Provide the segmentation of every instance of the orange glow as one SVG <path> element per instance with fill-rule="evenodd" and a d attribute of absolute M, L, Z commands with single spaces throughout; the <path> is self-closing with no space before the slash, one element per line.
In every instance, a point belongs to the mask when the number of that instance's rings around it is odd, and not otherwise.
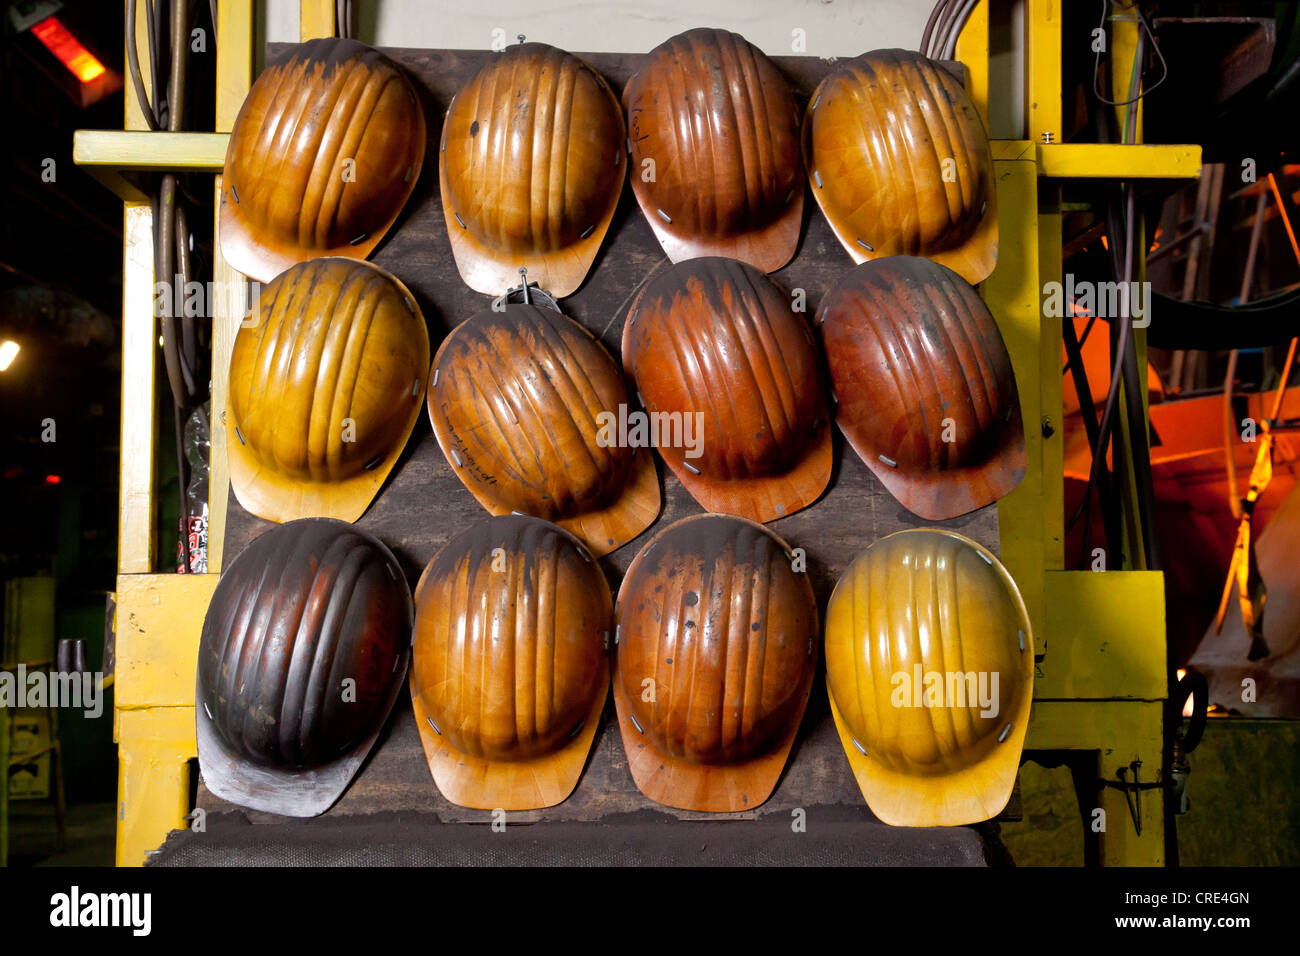
<path fill-rule="evenodd" d="M 47 474 L 45 477 L 46 484 L 55 485 L 59 484 L 61 481 L 61 476 L 54 474 Z"/>
<path fill-rule="evenodd" d="M 1186 717 L 1192 717 L 1194 712 L 1193 710 L 1194 704 L 1193 698 L 1189 696 L 1184 705 L 1181 716 Z M 1186 669 L 1179 668 L 1176 672 L 1177 678 L 1180 682 L 1184 678 L 1187 672 Z"/>
<path fill-rule="evenodd" d="M 1109 248 L 1107 236 L 1103 234 L 1101 237 L 1101 241 L 1104 249 L 1108 250 Z"/>
<path fill-rule="evenodd" d="M 61 22 L 58 18 L 52 16 L 38 23 L 32 28 L 32 32 L 42 44 L 74 74 L 82 84 L 89 83 L 105 73 L 106 69 L 76 38 Z"/>

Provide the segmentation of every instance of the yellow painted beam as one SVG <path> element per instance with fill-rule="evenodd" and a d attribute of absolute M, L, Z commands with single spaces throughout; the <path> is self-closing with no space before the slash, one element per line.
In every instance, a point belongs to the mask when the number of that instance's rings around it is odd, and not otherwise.
<path fill-rule="evenodd" d="M 119 731 L 119 764 L 116 851 L 116 861 L 118 866 L 140 866 L 145 862 L 147 854 L 160 846 L 170 831 L 184 827 L 190 810 L 189 801 L 190 776 L 189 762 L 197 753 L 193 707 L 157 707 L 139 710 L 119 710 L 117 716 Z"/>
<path fill-rule="evenodd" d="M 1041 662 L 1035 685 L 1036 699 L 1134 699 L 1160 701 L 1166 697 L 1165 671 L 1166 651 L 1163 575 L 1153 571 L 1048 571 L 1045 578 L 1046 611 L 1045 624 L 1052 641 L 1050 654 Z"/>
<path fill-rule="evenodd" d="M 1041 415 L 1037 384 L 1040 379 L 1039 357 L 1042 321 L 1038 280 L 1039 267 L 1036 225 L 1037 185 L 1036 167 L 1032 161 L 994 161 L 994 172 L 998 189 L 999 253 L 996 268 L 980 288 L 1006 342 L 1017 381 L 1026 437 L 1026 473 L 1019 486 L 998 503 L 1000 557 L 1017 582 L 1026 603 L 1037 644 L 1044 633 L 1043 577 L 1044 557 L 1042 533 L 1045 492 L 1041 431 L 1035 426 Z"/>
<path fill-rule="evenodd" d="M 214 219 L 213 284 L 227 293 L 216 298 L 212 308 L 213 339 L 209 490 L 209 514 L 207 571 L 219 574 L 224 562 L 224 537 L 229 491 L 229 474 L 224 415 L 228 393 L 229 363 L 237 328 L 243 317 L 242 305 L 247 295 L 247 279 L 228 264 L 221 252 L 219 216 Z M 219 8 L 218 33 L 222 40 L 218 50 L 216 118 L 216 129 L 227 132 L 231 130 L 253 81 L 253 38 L 250 4 L 221 4 Z M 214 208 L 219 208 L 223 177 L 217 176 L 214 183 Z"/>
<path fill-rule="evenodd" d="M 253 23 L 251 3 L 227 3 L 218 4 L 217 32 L 220 41 L 217 45 L 217 80 L 215 130 L 226 133 L 232 130 L 236 118 L 251 85 L 253 69 Z"/>
<path fill-rule="evenodd" d="M 1118 771 L 1138 759 L 1142 782 L 1159 781 L 1162 747 L 1163 703 L 1143 701 L 1042 701 L 1034 700 L 1025 746 L 1025 750 L 1095 750 L 1097 754 L 1097 778 L 1118 781 Z M 1124 791 L 1108 787 L 1100 791 L 1097 808 L 1083 808 L 1090 821 L 1100 819 L 1105 829 L 1100 833 L 1101 863 L 1108 866 L 1164 866 L 1164 827 L 1162 793 L 1158 788 L 1141 792 L 1141 836 L 1136 833 Z M 1105 817 L 1096 817 L 1094 809 L 1102 810 Z"/>
<path fill-rule="evenodd" d="M 153 504 L 156 437 L 154 425 L 157 324 L 153 316 L 153 240 L 151 211 L 148 204 L 127 204 L 124 211 L 123 320 L 121 423 L 120 503 L 118 541 L 118 568 L 122 573 L 146 573 L 153 570 L 156 520 Z"/>
<path fill-rule="evenodd" d="M 1062 15 L 1061 0 L 1025 0 L 1025 91 L 1026 125 L 1029 138 L 1033 143 L 1060 142 L 1062 138 L 1062 117 L 1061 76 L 1062 69 L 1061 46 Z"/>
<path fill-rule="evenodd" d="M 1193 145 L 1135 145 L 1071 143 L 1056 145 L 1038 144 L 1036 152 L 1041 175 L 1048 178 L 1181 179 L 1195 179 L 1201 175 L 1201 147 Z"/>
<path fill-rule="evenodd" d="M 1007 140 L 995 139 L 989 143 L 994 161 L 1030 160 L 1037 164 L 1039 175 L 1046 178 L 1066 178 L 1089 179 L 1104 178 L 1127 179 L 1190 179 L 1199 177 L 1202 164 L 1201 147 L 1194 145 L 1135 145 L 1076 143 L 1047 145 L 1026 140 Z"/>
<path fill-rule="evenodd" d="M 224 565 L 224 536 L 229 502 L 229 466 L 224 423 L 229 389 L 229 366 L 235 338 L 245 312 L 241 306 L 247 296 L 248 280 L 231 266 L 220 252 L 220 224 L 218 216 L 214 226 L 214 286 L 226 292 L 217 297 L 213 309 L 213 350 L 210 430 L 209 516 L 207 570 L 211 573 L 219 573 Z M 214 201 L 219 209 L 223 177 L 217 176 L 214 186 Z"/>
<path fill-rule="evenodd" d="M 979 0 L 971 12 L 956 44 L 956 56 L 967 69 L 967 90 L 980 116 L 987 134 L 989 127 L 988 101 L 989 97 L 989 0 Z"/>
<path fill-rule="evenodd" d="M 334 36 L 336 32 L 336 4 L 331 0 L 299 0 L 300 20 L 300 41 L 304 42 L 309 40 Z"/>
<path fill-rule="evenodd" d="M 117 580 L 117 625 L 116 706 L 121 710 L 163 707 L 192 707 L 194 702 L 197 655 L 203 620 L 217 580 L 217 574 L 121 574 Z"/>
<path fill-rule="evenodd" d="M 219 172 L 223 169 L 229 133 L 127 131 L 109 130 L 76 130 L 73 141 L 73 160 L 82 167 L 107 167 L 140 171 L 176 171 Z"/>

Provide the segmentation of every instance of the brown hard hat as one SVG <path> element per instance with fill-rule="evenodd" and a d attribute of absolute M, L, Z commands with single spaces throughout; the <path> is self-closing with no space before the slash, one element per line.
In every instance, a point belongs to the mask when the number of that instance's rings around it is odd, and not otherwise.
<path fill-rule="evenodd" d="M 1018 392 L 1011 362 L 999 328 L 976 290 L 952 270 L 924 258 L 893 256 L 858 265 L 841 278 L 822 299 L 819 325 L 837 403 L 836 420 L 852 447 L 897 500 L 923 519 L 944 520 L 984 507 L 1012 491 L 1022 480 L 1027 463 Z"/>
<path fill-rule="evenodd" d="M 725 256 L 741 260 L 770 273 L 789 263 L 798 245 L 804 194 L 800 159 L 798 106 L 784 77 L 763 53 L 739 35 L 722 30 L 700 28 L 677 35 L 654 48 L 625 87 L 623 98 L 628 115 L 631 182 L 636 198 L 665 252 L 675 262 L 701 256 Z"/>
<path fill-rule="evenodd" d="M 629 567 L 618 596 L 614 680 L 614 695 L 624 748 L 634 781 L 644 794 L 659 803 L 686 810 L 725 812 L 753 809 L 769 798 L 782 771 L 807 703 L 817 663 L 818 612 L 807 574 L 795 571 L 788 546 L 763 526 L 731 516 L 698 515 L 676 522 L 655 535 Z"/>
<path fill-rule="evenodd" d="M 205 785 L 217 797 L 253 809 L 300 817 L 321 814 L 338 799 L 372 747 L 400 691 L 410 649 L 413 609 L 407 583 L 393 555 L 378 539 L 346 523 L 330 519 L 303 519 L 272 528 L 252 541 L 221 574 L 205 616 L 198 652 L 196 726 L 199 761 Z"/>
<path fill-rule="evenodd" d="M 561 803 L 574 789 L 592 745 L 609 685 L 608 645 L 612 628 L 611 596 L 602 571 L 579 541 L 556 525 L 528 516 L 489 517 L 452 538 L 428 564 L 418 584 L 411 691 L 417 723 L 432 776 L 443 795 L 457 805 L 481 809 L 530 810 Z"/>
<path fill-rule="evenodd" d="M 277 523 L 311 515 L 353 521 L 364 513 L 395 464 L 419 415 L 430 358 L 426 323 L 412 295 L 398 279 L 369 262 L 332 257 L 294 265 L 262 289 L 252 314 L 238 330 L 232 350 L 225 421 L 231 485 L 243 508 Z"/>
<path fill-rule="evenodd" d="M 326 255 L 365 259 L 397 219 L 420 174 L 427 141 L 423 108 L 409 79 L 393 61 L 376 50 L 354 40 L 325 38 L 296 45 L 263 72 L 249 91 L 231 132 L 222 181 L 219 234 L 223 256 L 241 273 L 264 282 L 297 262 Z"/>
<path fill-rule="evenodd" d="M 499 515 L 520 512 L 553 521 L 580 537 L 597 557 L 618 548 L 653 524 L 661 505 L 658 479 L 650 450 L 617 443 L 617 430 L 605 426 L 629 405 L 627 391 L 617 363 L 585 328 L 552 308 L 514 303 L 480 312 L 452 330 L 440 346 L 430 376 L 428 410 L 436 437 L 456 475 L 488 512 Z"/>
<path fill-rule="evenodd" d="M 1034 647 L 1029 618 L 1014 579 L 987 549 L 955 532 L 915 528 L 880 539 L 851 564 L 837 584 L 827 607 L 825 636 L 826 678 L 833 717 L 857 781 L 872 812 L 885 823 L 910 826 L 956 826 L 988 820 L 1000 812 L 1009 798 L 1020 760 L 1031 707 Z"/>
<path fill-rule="evenodd" d="M 581 59 L 544 43 L 523 43 L 496 54 L 452 100 L 444 121 L 439 164 L 443 211 L 456 265 L 464 281 L 477 292 L 498 296 L 519 282 L 519 268 L 527 268 L 529 280 L 556 296 L 566 296 L 581 286 L 612 220 L 624 179 L 623 145 L 626 131 L 618 101 L 603 78 Z"/>
<path fill-rule="evenodd" d="M 839 61 L 815 91 L 804 120 L 804 160 L 814 197 L 841 242 L 856 262 L 892 255 L 926 256 L 955 270 L 969 282 L 978 283 L 990 275 L 997 258 L 998 235 L 995 182 L 988 140 L 982 121 L 959 80 L 938 63 L 910 50 L 882 50 Z"/>
<path fill-rule="evenodd" d="M 702 258 L 681 262 L 646 284 L 633 304 L 622 334 L 623 368 L 634 377 L 649 420 L 665 428 L 680 421 L 681 435 L 696 421 L 703 427 L 695 450 L 660 440 L 659 453 L 693 497 L 709 511 L 730 513 L 763 523 L 793 513 L 817 500 L 829 481 L 832 462 L 831 438 L 818 351 L 807 322 L 792 311 L 792 299 L 755 267 L 726 258 Z"/>

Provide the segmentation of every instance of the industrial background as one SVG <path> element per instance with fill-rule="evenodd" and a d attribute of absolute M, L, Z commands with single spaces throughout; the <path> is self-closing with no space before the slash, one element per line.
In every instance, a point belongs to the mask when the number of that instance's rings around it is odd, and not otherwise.
<path fill-rule="evenodd" d="M 1024 592 L 1036 635 L 1037 677 L 1026 755 L 1009 809 L 977 833 L 984 855 L 1025 865 L 1294 865 L 1299 863 L 1300 567 L 1290 546 L 1299 525 L 1300 398 L 1283 387 L 1300 322 L 1300 143 L 1300 42 L 1293 3 L 1140 3 L 1120 3 L 978 0 L 953 51 L 994 144 L 1002 238 L 998 269 L 980 288 L 1010 348 L 1021 394 L 1030 464 L 1024 484 L 966 530 L 998 551 Z M 139 865 L 202 806 L 222 820 L 238 813 L 203 791 L 194 758 L 194 665 L 200 624 L 220 568 L 262 527 L 229 498 L 223 436 L 206 436 L 208 384 L 175 401 L 152 308 L 151 190 L 168 173 L 188 212 L 194 275 L 221 282 L 234 276 L 214 243 L 213 200 L 235 114 L 271 51 L 336 29 L 334 2 L 190 2 L 188 24 L 204 36 L 189 47 L 184 129 L 151 134 L 131 91 L 121 2 L 4 3 L 5 142 L 0 260 L 0 465 L 6 501 L 0 535 L 4 622 L 0 671 L 63 668 L 83 653 L 87 670 L 105 674 L 102 718 L 67 709 L 0 707 L 0 865 Z M 797 78 L 802 99 L 823 73 L 795 63 L 918 44 L 931 8 L 902 0 L 827 0 L 558 4 L 504 0 L 476 5 L 358 0 L 351 35 L 393 53 L 429 94 L 430 144 L 455 83 L 438 79 L 505 37 L 523 36 L 587 55 L 619 88 L 639 55 L 677 32 L 706 24 L 739 32 Z M 1046 315 L 1042 288 L 1067 276 L 1107 278 L 1112 253 L 1107 209 L 1118 183 L 1136 184 L 1153 299 L 1151 327 L 1135 332 L 1147 388 L 1119 417 L 1115 455 L 1093 467 L 1097 414 L 1108 399 L 1113 330 L 1079 303 Z M 408 708 L 350 796 L 332 812 L 338 829 L 319 836 L 321 861 L 347 861 L 348 841 L 398 840 L 421 807 L 417 775 L 398 758 L 419 752 Z M 392 271 L 446 254 L 445 236 L 417 211 L 377 258 Z M 411 283 L 438 336 L 470 311 L 473 296 L 450 274 Z M 234 313 L 214 314 L 193 345 L 219 405 Z M 881 859 L 936 863 L 962 856 L 962 846 L 933 837 L 881 850 Z M 827 250 L 805 249 L 820 294 L 849 263 L 832 241 Z M 604 270 L 655 247 L 628 222 Z M 611 302 L 578 298 L 575 317 L 598 332 Z M 1112 109 L 1095 92 L 1101 75 L 1110 88 L 1142 91 L 1129 106 Z M 790 527 L 806 535 L 852 519 L 844 512 Z M 417 202 L 434 202 L 437 176 L 428 155 Z M 888 839 L 845 810 L 843 833 Z M 839 781 L 830 770 L 819 802 L 838 807 Z M 381 810 L 398 815 L 389 837 L 372 822 Z M 411 545 L 413 555 L 450 535 L 446 528 Z M 1106 833 L 1091 830 L 1093 807 L 1107 809 Z M 818 732 L 808 731 L 804 760 L 820 755 Z M 404 513 L 380 510 L 374 520 L 396 528 Z M 393 508 L 416 493 L 393 482 Z M 787 814 L 796 797 L 779 791 L 773 805 Z M 468 819 L 439 803 L 443 823 Z M 1116 126 L 1137 113 L 1133 137 Z M 1108 53 L 1093 49 L 1103 22 Z M 248 851 L 231 832 L 228 853 Z M 1097 553 L 1124 555 L 1098 568 Z"/>

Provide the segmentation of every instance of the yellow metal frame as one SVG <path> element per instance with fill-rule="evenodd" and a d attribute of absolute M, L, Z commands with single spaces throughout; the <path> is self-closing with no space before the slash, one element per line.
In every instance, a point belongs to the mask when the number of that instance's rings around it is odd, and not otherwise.
<path fill-rule="evenodd" d="M 1061 279 L 1061 178 L 1193 178 L 1200 174 L 1198 147 L 1061 144 L 1061 13 L 1058 0 L 1026 0 L 1026 139 L 992 143 L 1001 217 L 999 263 L 982 290 L 1004 334 L 1017 376 L 1027 432 L 1027 473 L 1021 486 L 999 504 L 1002 558 L 1021 586 L 1034 627 L 1040 656 L 1027 749 L 1095 752 L 1098 776 L 1114 780 L 1117 769 L 1138 758 L 1149 768 L 1160 767 L 1166 674 L 1162 576 L 1138 569 L 1102 573 L 1064 571 L 1061 322 L 1041 314 L 1043 283 Z M 155 341 L 150 207 L 129 176 L 136 171 L 165 168 L 221 171 L 227 135 L 252 79 L 252 1 L 234 0 L 219 5 L 216 133 L 144 133 L 145 124 L 131 96 L 127 96 L 125 131 L 76 134 L 75 159 L 98 173 L 124 200 L 123 401 L 115 733 L 120 748 L 118 865 L 139 865 L 170 831 L 186 825 L 190 761 L 194 756 L 194 672 L 202 618 L 222 564 L 228 478 L 223 428 L 212 429 L 208 575 L 154 574 Z M 1108 819 L 1100 856 L 1106 864 L 1162 864 L 1163 821 L 1159 799 L 1146 799 L 1141 837 L 1134 831 L 1123 792 L 1107 788 L 1099 799 Z M 981 0 L 956 47 L 978 109 L 988 118 L 988 3 Z M 227 310 L 214 317 L 213 405 L 217 422 L 225 403 L 229 352 L 240 317 Z M 332 0 L 300 0 L 300 38 L 330 35 L 335 25 Z M 1114 63 L 1136 42 L 1136 23 L 1115 21 Z M 221 256 L 217 242 L 214 280 L 242 282 Z"/>

